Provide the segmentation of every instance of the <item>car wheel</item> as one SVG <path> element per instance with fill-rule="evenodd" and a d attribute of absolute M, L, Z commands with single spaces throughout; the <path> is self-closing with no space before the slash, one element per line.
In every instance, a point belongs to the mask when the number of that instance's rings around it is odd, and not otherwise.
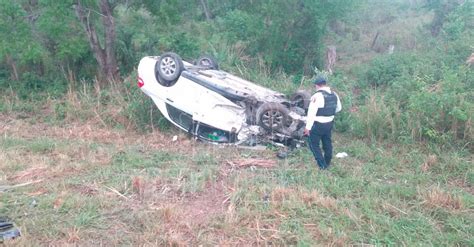
<path fill-rule="evenodd" d="M 306 110 L 308 109 L 311 99 L 311 95 L 310 93 L 306 91 L 301 90 L 296 92 L 291 96 L 290 101 L 296 106 L 302 108 Z"/>
<path fill-rule="evenodd" d="M 165 53 L 161 55 L 159 60 L 157 64 L 156 65 L 155 69 L 159 76 L 162 81 L 166 82 L 166 84 L 170 85 L 178 79 L 184 67 L 183 64 L 181 57 L 178 55 L 174 53 L 168 52 L 170 53 Z"/>
<path fill-rule="evenodd" d="M 218 70 L 218 64 L 214 58 L 210 56 L 201 56 L 197 61 L 197 65 L 206 69 L 211 69 Z"/>
<path fill-rule="evenodd" d="M 286 126 L 288 119 L 289 110 L 282 104 L 278 103 L 270 102 L 272 103 L 265 103 L 260 106 L 257 110 L 257 123 L 262 127 L 268 130 L 275 130 L 280 129 Z"/>

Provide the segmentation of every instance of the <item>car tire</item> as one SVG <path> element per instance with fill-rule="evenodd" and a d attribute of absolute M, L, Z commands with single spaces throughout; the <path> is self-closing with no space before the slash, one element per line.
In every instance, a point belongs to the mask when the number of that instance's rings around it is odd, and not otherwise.
<path fill-rule="evenodd" d="M 302 90 L 300 90 L 296 92 L 290 97 L 290 100 L 293 104 L 294 105 L 303 109 L 307 110 L 309 106 L 311 99 L 311 95 L 309 92 Z"/>
<path fill-rule="evenodd" d="M 288 108 L 283 105 L 279 103 L 271 102 L 262 104 L 256 111 L 257 121 L 258 125 L 259 125 L 265 129 L 270 130 L 275 130 L 282 129 L 286 126 L 289 116 L 289 112 Z"/>
<path fill-rule="evenodd" d="M 180 56 L 172 52 L 168 52 L 161 55 L 158 61 L 155 66 L 155 71 L 158 75 L 160 84 L 165 84 L 165 86 L 170 86 L 174 84 L 181 74 L 184 68 L 183 62 Z"/>
<path fill-rule="evenodd" d="M 209 69 L 218 70 L 219 68 L 217 61 L 211 56 L 202 56 L 197 60 L 196 65 L 205 69 Z"/>

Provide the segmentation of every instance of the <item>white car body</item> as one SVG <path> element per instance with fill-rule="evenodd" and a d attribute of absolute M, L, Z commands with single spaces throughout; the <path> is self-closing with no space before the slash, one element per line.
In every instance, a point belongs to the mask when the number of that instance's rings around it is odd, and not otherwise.
<path fill-rule="evenodd" d="M 240 143 L 250 135 L 258 135 L 262 131 L 249 121 L 253 116 L 249 115 L 249 106 L 243 102 L 250 98 L 253 102 L 266 102 L 283 103 L 288 101 L 284 95 L 280 93 L 255 84 L 221 70 L 205 68 L 183 61 L 181 71 L 178 78 L 174 80 L 171 86 L 163 82 L 156 72 L 160 57 L 156 56 L 148 56 L 141 59 L 138 68 L 138 84 L 142 91 L 152 99 L 164 117 L 181 129 L 203 139 L 210 141 L 219 141 L 215 139 L 207 137 L 218 130 L 225 134 L 224 142 Z M 290 111 L 287 117 L 304 123 L 306 116 Z M 229 137 L 231 133 L 235 138 Z M 255 114 L 254 108 L 251 114 Z M 201 125 L 201 133 L 199 129 Z"/>

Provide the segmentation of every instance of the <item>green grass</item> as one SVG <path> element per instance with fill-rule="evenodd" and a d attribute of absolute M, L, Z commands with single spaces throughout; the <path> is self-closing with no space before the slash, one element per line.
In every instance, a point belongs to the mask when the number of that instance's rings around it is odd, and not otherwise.
<path fill-rule="evenodd" d="M 305 148 L 298 150 L 287 159 L 277 161 L 278 167 L 271 169 L 252 168 L 234 169 L 225 163 L 229 160 L 248 158 L 275 159 L 273 151 L 260 152 L 217 147 L 196 143 L 186 144 L 186 149 L 171 143 L 167 148 L 156 149 L 145 144 L 129 141 L 127 145 L 83 139 L 44 138 L 39 132 L 37 137 L 22 137 L 19 132 L 4 132 L 0 140 L 1 185 L 16 184 L 42 178 L 42 182 L 1 192 L 0 214 L 10 216 L 21 228 L 24 234 L 16 243 L 21 246 L 34 241 L 45 245 L 73 243 L 83 245 L 102 243 L 123 245 L 152 243 L 160 245 L 167 244 L 264 244 L 310 246 L 319 245 L 403 245 L 472 246 L 474 198 L 472 194 L 472 154 L 450 150 L 438 154 L 436 149 L 381 143 L 368 143 L 343 135 L 336 135 L 335 150 L 348 152 L 350 157 L 334 160 L 333 166 L 327 171 L 317 170 L 311 153 Z M 37 176 L 24 174 L 37 165 L 30 161 L 41 161 Z M 423 165 L 431 154 L 437 157 L 424 172 Z M 27 128 L 36 126 L 25 120 L 17 120 Z M 115 129 L 120 134 L 126 130 Z"/>
<path fill-rule="evenodd" d="M 96 113 L 76 112 L 72 116 L 67 108 L 64 117 L 58 117 L 59 112 L 52 111 L 49 115 L 20 111 L 20 115 L 0 115 L 5 120 L 0 127 L 0 186 L 35 182 L 32 184 L 0 192 L 0 215 L 10 216 L 21 228 L 23 236 L 13 244 L 24 245 L 34 242 L 43 245 L 95 245 L 99 243 L 114 245 L 187 245 L 295 245 L 299 246 L 332 245 L 342 246 L 366 244 L 396 246 L 400 245 L 473 246 L 474 198 L 472 191 L 474 180 L 473 155 L 466 149 L 446 148 L 431 144 L 426 146 L 411 142 L 398 144 L 387 141 L 370 141 L 339 133 L 335 135 L 334 152 L 347 152 L 349 157 L 342 159 L 335 158 L 329 171 L 319 171 L 312 155 L 306 147 L 297 150 L 284 160 L 275 160 L 275 148 L 270 147 L 263 152 L 221 147 L 194 142 L 174 130 L 154 135 L 148 132 L 140 133 L 131 128 L 122 128 L 130 124 L 120 119 L 124 112 L 116 113 L 110 108 L 101 106 L 95 109 Z M 255 167 L 240 169 L 227 165 L 228 161 L 251 158 L 274 159 L 278 166 L 269 170 Z M 54 108 L 54 104 L 79 104 L 67 99 L 35 108 Z M 90 102 L 79 103 L 94 108 L 96 99 L 92 98 Z M 176 144 L 170 141 L 175 133 L 180 137 Z M 100 119 L 103 112 L 107 117 Z"/>
<path fill-rule="evenodd" d="M 423 51 L 427 42 L 420 38 L 431 21 L 431 13 L 418 14 L 414 9 L 399 9 L 392 1 L 378 2 L 375 10 L 371 0 L 344 23 L 338 23 L 341 33 L 331 32 L 325 43 L 336 45 L 339 57 L 336 72 L 330 83 L 342 96 L 345 112 L 337 118 L 336 129 L 345 132 L 335 134 L 334 152 L 347 152 L 350 157 L 334 160 L 330 170 L 320 172 L 309 149 L 302 147 L 284 160 L 276 160 L 274 146 L 262 152 L 212 146 L 188 140 L 162 117 L 149 98 L 143 95 L 135 85 L 136 74 L 132 73 L 122 84 L 99 90 L 90 83 L 81 82 L 67 94 L 53 96 L 47 92 L 27 94 L 6 89 L 0 97 L 0 216 L 8 216 L 22 229 L 22 238 L 6 244 L 20 246 L 42 245 L 115 246 L 145 245 L 158 246 L 202 245 L 245 246 L 275 245 L 280 246 L 474 246 L 474 158 L 469 145 L 439 145 L 445 135 L 434 131 L 433 141 L 419 142 L 405 129 L 397 136 L 392 132 L 398 111 L 388 111 L 392 105 L 381 101 L 386 92 L 379 92 L 381 99 L 370 106 L 370 90 L 356 91 L 369 85 L 363 79 L 370 66 L 364 63 L 386 52 L 390 44 L 395 45 L 395 54 L 402 52 Z M 271 72 L 261 58 L 251 58 L 252 62 L 242 62 L 245 55 L 237 45 L 214 41 L 214 49 L 223 69 L 264 86 L 289 95 L 299 88 L 311 89 L 309 77 Z M 250 158 L 274 160 L 277 167 L 266 169 L 257 167 L 241 168 L 229 166 L 228 161 Z M 469 74 L 452 70 L 445 82 L 459 81 Z M 381 35 L 373 50 L 369 47 L 378 31 Z M 173 134 L 179 136 L 179 142 L 171 142 Z M 154 129 L 167 130 L 160 133 L 150 133 Z M 436 66 L 437 73 L 445 72 Z M 9 184 L 22 186 L 8 188 Z"/>
<path fill-rule="evenodd" d="M 348 152 L 349 158 L 335 159 L 329 171 L 319 171 L 312 155 L 306 147 L 297 150 L 284 160 L 276 160 L 274 146 L 262 152 L 220 147 L 194 142 L 172 128 L 157 111 L 152 102 L 134 87 L 116 85 L 97 91 L 92 86 L 85 85 L 73 93 L 54 99 L 41 95 L 23 100 L 10 91 L 0 99 L 0 186 L 31 184 L 0 191 L 0 216 L 10 216 L 21 229 L 24 236 L 11 244 L 20 246 L 41 245 L 148 245 L 165 246 L 194 245 L 213 246 L 217 245 L 340 246 L 363 245 L 388 246 L 474 246 L 474 158 L 467 146 L 461 147 L 418 142 L 406 136 L 384 140 L 354 127 L 355 115 L 347 113 L 337 128 L 345 133 L 335 133 L 334 152 Z M 351 92 L 361 83 L 345 77 L 358 75 L 352 63 L 372 59 L 376 54 L 367 47 L 375 32 L 362 33 L 363 28 L 350 31 L 361 36 L 356 41 L 352 36 L 328 38 L 339 44 L 340 67 L 354 70 L 346 75 L 337 72 L 331 83 L 343 97 L 344 109 L 352 109 L 363 96 Z M 308 78 L 269 72 L 265 66 L 255 67 L 239 62 L 239 53 L 231 47 L 220 47 L 224 69 L 277 91 L 290 94 L 301 87 L 311 88 Z M 227 161 L 250 158 L 274 160 L 277 166 L 269 169 L 253 167 L 243 169 L 230 166 Z M 428 23 L 426 16 L 416 17 L 410 12 L 386 24 L 401 30 L 410 20 Z M 409 50 L 411 39 L 394 42 L 400 50 Z M 382 45 L 401 33 L 395 32 L 389 34 L 384 31 Z M 377 11 L 370 19 L 380 22 L 381 13 Z M 136 76 L 132 74 L 123 84 L 131 85 Z M 416 30 L 414 26 L 402 32 L 411 35 Z M 380 123 L 385 123 L 387 116 L 381 114 Z M 167 130 L 156 135 L 151 129 Z M 177 134 L 180 140 L 175 143 L 170 141 Z M 381 129 L 381 134 L 389 134 L 390 130 Z M 358 133 L 367 138 L 354 136 Z"/>

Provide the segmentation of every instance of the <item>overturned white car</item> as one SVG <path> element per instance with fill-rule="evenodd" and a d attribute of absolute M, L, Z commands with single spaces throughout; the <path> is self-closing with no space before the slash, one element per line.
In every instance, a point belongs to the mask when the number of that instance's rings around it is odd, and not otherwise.
<path fill-rule="evenodd" d="M 210 57 L 202 57 L 194 63 L 185 62 L 176 53 L 165 53 L 160 56 L 148 56 L 141 59 L 138 68 L 138 85 L 144 93 L 152 99 L 163 115 L 172 123 L 181 129 L 202 140 L 217 143 L 227 143 L 253 145 L 260 143 L 276 142 L 291 146 L 301 143 L 305 124 L 305 113 L 309 104 L 310 94 L 303 91 L 296 92 L 289 100 L 280 93 L 255 84 L 218 69 L 217 63 Z"/>

